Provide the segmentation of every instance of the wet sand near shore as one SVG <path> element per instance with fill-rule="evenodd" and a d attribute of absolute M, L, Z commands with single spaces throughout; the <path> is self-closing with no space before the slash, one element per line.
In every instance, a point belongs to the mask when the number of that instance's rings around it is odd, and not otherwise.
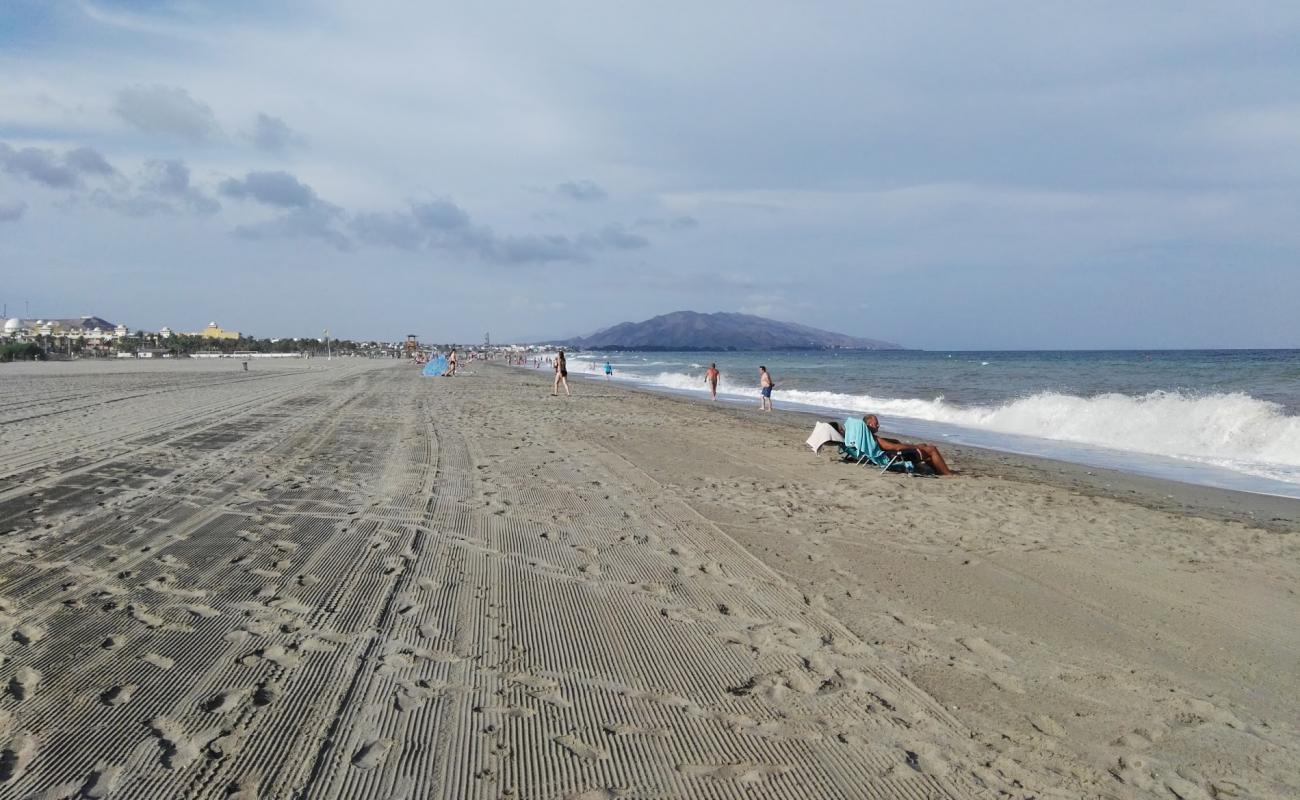
<path fill-rule="evenodd" d="M 232 365 L 30 365 L 0 373 L 0 613 L 6 632 L 0 651 L 0 797 L 876 797 L 1290 797 L 1300 789 L 1297 556 L 1284 511 L 1268 530 L 1227 517 L 1272 514 L 1265 506 L 1176 513 L 1113 496 L 1109 487 L 1025 482 L 1031 462 L 953 455 L 967 475 L 951 481 L 878 475 L 809 453 L 793 422 L 575 380 L 573 398 L 551 398 L 547 374 L 474 364 L 456 379 L 422 379 L 415 368 L 383 362 L 304 363 L 234 372 Z"/>

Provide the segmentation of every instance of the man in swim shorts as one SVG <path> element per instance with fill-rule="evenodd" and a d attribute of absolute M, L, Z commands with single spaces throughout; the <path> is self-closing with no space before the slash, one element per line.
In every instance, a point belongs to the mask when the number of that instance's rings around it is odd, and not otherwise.
<path fill-rule="evenodd" d="M 900 455 L 906 459 L 927 465 L 937 474 L 943 476 L 949 476 L 953 474 L 937 447 L 931 444 L 907 444 L 896 440 L 878 436 L 879 420 L 875 415 L 867 415 L 863 419 L 868 429 L 883 452 Z"/>
<path fill-rule="evenodd" d="M 715 363 L 711 363 L 709 368 L 706 371 L 705 380 L 710 388 L 712 399 L 716 402 L 717 390 L 717 386 L 720 375 Z"/>

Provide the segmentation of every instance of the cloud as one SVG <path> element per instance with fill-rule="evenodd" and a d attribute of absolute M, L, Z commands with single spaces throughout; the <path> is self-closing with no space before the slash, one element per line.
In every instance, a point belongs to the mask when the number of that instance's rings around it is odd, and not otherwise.
<path fill-rule="evenodd" d="M 390 246 L 406 250 L 447 250 L 491 254 L 495 248 L 496 237 L 490 229 L 475 226 L 468 212 L 447 198 L 412 204 L 408 211 L 357 214 L 352 219 L 351 226 L 361 240 L 371 245 Z"/>
<path fill-rule="evenodd" d="M 247 173 L 244 179 L 227 179 L 220 184 L 219 191 L 225 196 L 246 199 L 286 211 L 282 215 L 270 220 L 237 226 L 233 231 L 237 237 L 249 240 L 263 240 L 285 238 L 310 238 L 320 240 L 340 250 L 349 251 L 355 247 L 352 239 L 340 229 L 347 223 L 347 213 L 338 206 L 322 200 L 312 188 L 289 173 L 282 171 L 255 171 Z"/>
<path fill-rule="evenodd" d="M 195 213 L 207 215 L 213 214 L 220 210 L 221 204 L 190 183 L 190 169 L 182 160 L 174 159 L 149 161 L 146 166 L 143 189 L 159 197 L 175 202 Z"/>
<path fill-rule="evenodd" d="M 196 143 L 206 141 L 220 130 L 211 108 L 204 103 L 193 98 L 184 88 L 159 85 L 137 85 L 118 91 L 114 109 L 122 119 L 143 132 L 170 136 Z"/>
<path fill-rule="evenodd" d="M 555 186 L 555 192 L 570 199 L 582 202 L 590 202 L 602 200 L 608 196 L 606 191 L 598 184 L 590 180 L 565 181 Z"/>
<path fill-rule="evenodd" d="M 98 189 L 89 195 L 90 202 L 100 207 L 139 217 L 162 213 L 188 212 L 205 216 L 217 213 L 222 207 L 219 203 L 190 182 L 190 168 L 182 161 L 177 159 L 149 160 L 138 176 L 134 187 L 122 182 L 110 189 Z"/>
<path fill-rule="evenodd" d="M 15 201 L 13 202 L 0 202 L 0 223 L 18 221 L 25 213 L 28 205 L 22 201 Z"/>
<path fill-rule="evenodd" d="M 292 129 L 282 119 L 262 113 L 258 113 L 255 121 L 254 128 L 249 137 L 258 148 L 271 153 L 281 154 L 291 149 L 304 146 L 306 141 L 303 136 Z"/>
<path fill-rule="evenodd" d="M 104 176 L 110 176 L 116 174 L 115 168 L 108 162 L 104 156 L 94 149 L 82 146 L 67 152 L 64 157 L 64 162 L 71 168 L 83 174 L 90 174 Z"/>
<path fill-rule="evenodd" d="M 52 150 L 32 147 L 17 149 L 0 142 L 0 167 L 11 174 L 57 189 L 71 189 L 80 186 L 84 175 L 101 176 L 113 175 L 117 172 L 100 153 L 87 147 L 76 148 L 61 155 Z"/>
<path fill-rule="evenodd" d="M 465 210 L 447 199 L 412 205 L 412 216 L 427 228 L 444 231 L 463 231 L 471 227 L 470 215 Z"/>
<path fill-rule="evenodd" d="M 60 162 L 52 151 L 34 148 L 15 150 L 7 145 L 0 145 L 0 158 L 7 172 L 43 184 L 52 188 L 72 188 L 78 184 L 79 178 L 75 170 Z"/>
<path fill-rule="evenodd" d="M 283 171 L 256 171 L 247 173 L 243 180 L 231 178 L 222 182 L 219 188 L 220 192 L 227 196 L 243 199 L 251 199 L 264 204 L 282 208 L 292 208 L 305 209 L 321 202 L 312 188 L 301 182 L 295 176 Z"/>
<path fill-rule="evenodd" d="M 307 207 L 296 208 L 272 220 L 235 227 L 234 233 L 237 237 L 250 240 L 260 240 L 286 238 L 308 238 L 317 239 L 343 251 L 354 250 L 354 242 L 337 228 L 343 216 L 340 208 L 324 202 Z"/>
<path fill-rule="evenodd" d="M 486 261 L 511 265 L 535 263 L 582 263 L 590 261 L 595 253 L 606 250 L 634 250 L 649 246 L 649 240 L 618 225 L 609 225 L 595 232 L 571 236 L 556 234 L 522 234 L 500 235 L 488 227 L 474 224 L 468 212 L 450 200 L 443 199 L 430 202 L 412 204 L 409 211 L 358 214 L 351 220 L 351 228 L 360 240 L 370 245 L 390 246 L 406 250 L 445 250 L 472 254 Z"/>

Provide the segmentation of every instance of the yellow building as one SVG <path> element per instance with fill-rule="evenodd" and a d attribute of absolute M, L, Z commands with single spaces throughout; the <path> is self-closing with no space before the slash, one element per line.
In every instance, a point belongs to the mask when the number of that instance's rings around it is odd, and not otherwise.
<path fill-rule="evenodd" d="M 216 322 L 210 322 L 205 329 L 196 335 L 211 339 L 224 339 L 235 340 L 240 338 L 240 333 L 236 331 L 223 330 Z"/>

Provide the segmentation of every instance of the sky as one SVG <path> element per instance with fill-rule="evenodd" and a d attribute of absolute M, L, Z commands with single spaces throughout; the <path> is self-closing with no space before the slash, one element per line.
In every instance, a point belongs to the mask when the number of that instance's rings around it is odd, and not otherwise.
<path fill-rule="evenodd" d="M 210 321 L 257 336 L 320 336 L 394 340 L 412 332 L 431 342 L 528 341 L 575 335 L 676 310 L 747 312 L 925 349 L 1300 347 L 1300 4 L 1164 2 L 811 3 L 681 2 L 420 3 L 383 1 L 7 0 L 0 7 L 0 300 L 14 317 L 100 316 L 136 329 L 198 330 Z"/>

